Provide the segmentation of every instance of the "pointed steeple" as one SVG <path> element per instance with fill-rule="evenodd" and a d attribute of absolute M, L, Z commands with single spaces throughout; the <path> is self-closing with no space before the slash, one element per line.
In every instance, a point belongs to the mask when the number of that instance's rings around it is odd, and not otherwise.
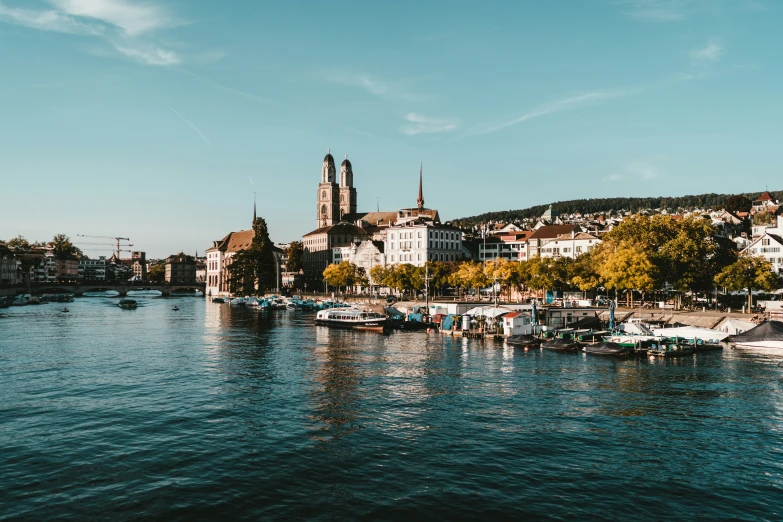
<path fill-rule="evenodd" d="M 254 191 L 254 209 L 253 222 L 254 224 L 257 218 L 256 207 L 256 194 Z"/>
<path fill-rule="evenodd" d="M 422 174 L 423 168 L 423 164 L 420 164 L 420 178 L 418 195 L 417 204 L 419 210 L 423 210 L 424 206 L 423 189 L 422 183 L 423 173 Z"/>

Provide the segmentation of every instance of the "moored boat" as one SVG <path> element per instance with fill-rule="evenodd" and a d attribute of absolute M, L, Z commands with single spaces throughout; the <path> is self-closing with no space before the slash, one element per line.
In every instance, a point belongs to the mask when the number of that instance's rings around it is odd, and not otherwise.
<path fill-rule="evenodd" d="M 137 303 L 135 300 L 129 299 L 121 299 L 118 304 L 121 308 L 126 309 L 136 309 L 137 307 Z"/>
<path fill-rule="evenodd" d="M 526 348 L 536 348 L 540 347 L 541 343 L 541 339 L 532 335 L 526 334 L 528 335 L 517 335 L 506 338 L 505 341 L 508 344 L 514 346 L 518 346 Z"/>
<path fill-rule="evenodd" d="M 214 303 L 220 303 L 222 304 L 226 302 L 226 301 L 224 298 L 220 297 L 216 297 L 212 299 L 213 304 Z"/>
<path fill-rule="evenodd" d="M 389 330 L 390 324 L 386 315 L 377 312 L 367 311 L 351 308 L 344 308 L 340 309 L 331 309 L 319 311 L 316 316 L 315 323 L 317 325 L 333 327 L 384 332 Z"/>
<path fill-rule="evenodd" d="M 562 338 L 555 338 L 557 339 L 547 340 L 541 343 L 541 348 L 547 350 L 567 352 L 576 352 L 579 350 L 580 346 L 578 342 L 572 339 Z"/>
<path fill-rule="evenodd" d="M 783 321 L 766 321 L 752 329 L 732 337 L 729 340 L 730 346 L 738 350 L 754 352 L 761 354 L 783 355 Z"/>
<path fill-rule="evenodd" d="M 673 357 L 689 355 L 693 354 L 696 350 L 691 346 L 677 343 L 676 340 L 666 339 L 659 342 L 653 342 L 647 350 L 647 355 L 650 357 Z"/>
<path fill-rule="evenodd" d="M 634 348 L 617 343 L 604 341 L 598 343 L 585 345 L 583 349 L 584 353 L 595 355 L 626 355 L 632 353 Z"/>

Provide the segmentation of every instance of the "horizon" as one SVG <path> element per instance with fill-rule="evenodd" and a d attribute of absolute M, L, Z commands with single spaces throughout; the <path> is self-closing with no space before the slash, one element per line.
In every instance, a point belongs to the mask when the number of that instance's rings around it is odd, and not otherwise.
<path fill-rule="evenodd" d="M 134 248 L 154 258 L 204 250 L 228 233 L 250 227 L 254 192 L 258 192 L 258 214 L 266 219 L 275 244 L 299 239 L 314 228 L 316 188 L 322 159 L 328 148 L 339 162 L 346 153 L 353 164 L 359 211 L 394 210 L 414 205 L 423 161 L 424 198 L 446 221 L 570 200 L 623 197 L 681 197 L 708 194 L 758 193 L 780 175 L 780 138 L 775 122 L 783 111 L 775 86 L 783 73 L 776 67 L 783 36 L 777 34 L 783 6 L 774 2 L 740 0 L 677 2 L 615 0 L 565 4 L 398 4 L 391 6 L 339 1 L 330 7 L 159 1 L 137 5 L 123 0 L 0 0 L 0 56 L 8 73 L 0 91 L 7 102 L 0 138 L 7 145 L 0 168 L 6 200 L 0 213 L 0 240 L 18 236 L 48 242 L 57 232 L 67 234 L 78 247 L 77 234 L 130 237 Z M 647 196 L 652 191 L 683 196 Z"/>

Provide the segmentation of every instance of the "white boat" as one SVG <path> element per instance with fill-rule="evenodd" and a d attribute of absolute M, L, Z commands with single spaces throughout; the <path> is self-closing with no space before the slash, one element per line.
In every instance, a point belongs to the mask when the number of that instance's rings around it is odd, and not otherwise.
<path fill-rule="evenodd" d="M 388 331 L 390 327 L 389 321 L 386 315 L 377 312 L 360 310 L 355 308 L 338 308 L 318 311 L 316 317 L 315 324 L 324 326 L 383 332 Z"/>
<path fill-rule="evenodd" d="M 246 302 L 245 298 L 235 298 L 230 300 L 230 305 L 239 306 L 245 306 Z"/>
<path fill-rule="evenodd" d="M 24 295 L 17 295 L 11 302 L 11 306 L 24 306 L 28 304 L 28 298 Z"/>
<path fill-rule="evenodd" d="M 730 338 L 729 343 L 734 349 L 745 351 L 750 351 L 762 354 L 779 355 L 783 355 L 783 322 L 779 321 L 766 321 L 752 329 L 737 335 Z"/>
<path fill-rule="evenodd" d="M 260 300 L 254 297 L 246 297 L 246 306 L 251 307 L 257 308 L 260 307 Z"/>

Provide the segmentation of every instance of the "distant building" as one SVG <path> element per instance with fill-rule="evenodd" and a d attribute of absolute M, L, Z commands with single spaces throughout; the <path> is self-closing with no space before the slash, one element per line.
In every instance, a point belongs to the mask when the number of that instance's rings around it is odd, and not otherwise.
<path fill-rule="evenodd" d="M 386 257 L 388 265 L 407 263 L 417 266 L 423 266 L 428 261 L 462 261 L 462 235 L 459 229 L 450 225 L 420 219 L 416 221 L 409 221 L 402 224 L 389 227 L 386 232 Z"/>
<path fill-rule="evenodd" d="M 106 256 L 101 256 L 96 259 L 91 259 L 85 256 L 80 259 L 78 265 L 78 279 L 89 281 L 106 281 Z"/>
<path fill-rule="evenodd" d="M 147 280 L 147 266 L 146 253 L 139 251 L 134 251 L 131 255 L 131 262 L 130 266 L 132 270 L 134 275 L 142 280 Z"/>
<path fill-rule="evenodd" d="M 549 257 L 557 259 L 563 257 L 574 259 L 583 254 L 590 252 L 597 246 L 602 243 L 602 240 L 588 233 L 577 233 L 573 231 L 569 234 L 562 234 L 553 239 L 545 240 L 539 250 L 540 257 L 545 258 Z"/>
<path fill-rule="evenodd" d="M 106 280 L 116 282 L 126 282 L 134 276 L 133 272 L 127 261 L 119 258 L 114 254 L 106 260 Z"/>
<path fill-rule="evenodd" d="M 17 261 L 12 251 L 6 245 L 0 245 L 0 285 L 12 285 L 17 283 L 18 274 L 17 267 Z"/>
<path fill-rule="evenodd" d="M 251 248 L 255 234 L 254 229 L 231 232 L 221 239 L 212 242 L 212 246 L 205 251 L 206 257 L 206 296 L 230 296 L 229 279 L 229 268 L 236 253 Z M 282 273 L 281 261 L 282 257 L 282 250 L 272 244 L 272 251 L 276 272 L 276 287 L 279 291 L 281 285 Z M 256 218 L 255 200 L 253 222 Z"/>
<path fill-rule="evenodd" d="M 165 260 L 165 282 L 172 284 L 191 284 L 196 283 L 196 261 L 194 257 L 181 253 L 170 256 Z"/>
<path fill-rule="evenodd" d="M 778 274 L 783 275 L 783 212 L 778 211 L 776 225 L 765 229 L 763 234 L 753 240 L 742 253 L 744 254 L 763 257 L 773 265 L 773 270 Z"/>

